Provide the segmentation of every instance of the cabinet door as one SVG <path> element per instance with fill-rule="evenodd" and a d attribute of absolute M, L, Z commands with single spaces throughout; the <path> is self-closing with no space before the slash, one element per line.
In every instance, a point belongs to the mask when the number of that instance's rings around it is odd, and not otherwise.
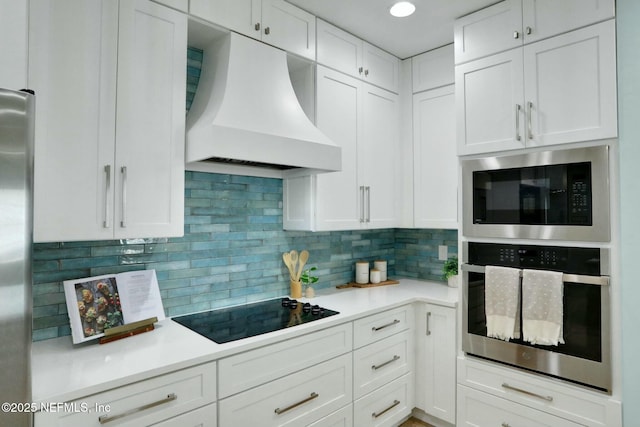
<path fill-rule="evenodd" d="M 522 45 L 522 5 L 521 0 L 506 0 L 455 20 L 454 29 L 455 55 L 455 63 L 458 64 L 506 50 Z"/>
<path fill-rule="evenodd" d="M 187 19 L 186 15 L 146 0 L 121 2 L 119 39 L 116 135 L 117 145 L 116 156 L 115 185 L 119 195 L 115 198 L 116 237 L 134 237 L 179 236 L 183 234 L 184 197 L 184 152 Z"/>
<path fill-rule="evenodd" d="M 614 17 L 615 13 L 615 0 L 564 0 L 560 1 L 552 0 L 523 0 L 523 29 L 526 43 L 532 42 Z"/>
<path fill-rule="evenodd" d="M 457 215 L 458 161 L 456 151 L 455 97 L 453 85 L 420 93 L 413 96 L 414 164 L 414 226 L 422 228 L 458 228 Z"/>
<path fill-rule="evenodd" d="M 195 16 L 257 39 L 261 39 L 261 33 L 262 0 L 189 0 L 189 14 Z"/>
<path fill-rule="evenodd" d="M 458 413 L 457 426 L 482 427 L 510 426 L 545 427 L 577 427 L 580 425 L 565 419 L 553 416 L 543 412 L 499 398 L 490 395 L 464 386 L 458 386 Z"/>
<path fill-rule="evenodd" d="M 74 0 L 63 1 L 42 0 L 30 3 L 29 78 L 28 86 L 36 92 L 35 160 L 34 197 L 34 241 L 101 240 L 113 237 L 114 141 L 118 14 L 117 2 Z M 83 16 L 70 21 L 69 16 Z"/>
<path fill-rule="evenodd" d="M 431 304 L 425 304 L 420 307 L 417 330 L 416 391 L 416 403 L 419 408 L 432 415 L 451 423 L 455 423 L 456 401 L 456 313 L 455 309 Z"/>
<path fill-rule="evenodd" d="M 363 73 L 362 62 L 362 40 L 324 21 L 317 19 L 317 62 L 343 72 L 355 77 L 361 77 Z"/>
<path fill-rule="evenodd" d="M 605 22 L 535 43 L 524 47 L 525 89 L 525 96 L 527 111 L 526 122 L 527 146 L 537 146 L 617 137 L 617 116 L 615 26 L 613 19 Z"/>
<path fill-rule="evenodd" d="M 281 48 L 289 52 L 314 60 L 316 59 L 316 24 L 315 17 L 307 12 L 283 0 L 263 0 L 262 9 L 262 24 L 263 28 L 262 41 Z"/>
<path fill-rule="evenodd" d="M 361 83 L 355 79 L 334 71 L 318 66 L 317 75 L 317 127 L 342 148 L 342 170 L 338 172 L 325 173 L 317 176 L 316 187 L 316 230 L 341 230 L 356 229 L 361 227 L 360 219 L 364 217 L 360 209 L 358 170 L 358 145 L 360 141 L 360 101 Z"/>
<path fill-rule="evenodd" d="M 0 0 L 0 53 L 0 87 L 9 89 L 18 90 L 26 87 L 27 80 L 28 24 L 28 2 L 24 1 L 6 0 Z"/>
<path fill-rule="evenodd" d="M 453 84 L 455 82 L 454 65 L 454 45 L 450 44 L 416 56 L 411 59 L 412 63 L 412 81 L 413 93 L 419 92 Z"/>
<path fill-rule="evenodd" d="M 397 175 L 396 166 L 397 147 L 399 138 L 399 100 L 397 95 L 364 83 L 363 88 L 363 106 L 364 110 L 362 138 L 358 153 L 358 167 L 361 172 L 362 182 L 365 187 L 365 206 L 362 207 L 365 215 L 365 225 L 370 228 L 386 228 L 396 226 L 398 219 L 398 209 L 399 201 L 395 200 Z"/>
<path fill-rule="evenodd" d="M 397 93 L 399 86 L 399 59 L 392 55 L 368 43 L 363 42 L 363 57 L 362 62 L 364 79 L 369 83 Z"/>
<path fill-rule="evenodd" d="M 459 155 L 480 153 L 520 148 L 524 147 L 525 139 L 523 131 L 524 118 L 523 107 L 523 74 L 522 49 L 513 49 L 508 51 L 461 65 L 456 67 L 456 111 L 458 151 Z"/>

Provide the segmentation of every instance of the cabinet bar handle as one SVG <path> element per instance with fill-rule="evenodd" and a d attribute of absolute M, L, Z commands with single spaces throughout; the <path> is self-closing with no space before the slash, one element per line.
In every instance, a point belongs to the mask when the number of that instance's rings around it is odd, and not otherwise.
<path fill-rule="evenodd" d="M 520 35 L 521 34 L 517 31 L 514 31 L 513 34 L 513 38 L 515 39 L 519 39 Z"/>
<path fill-rule="evenodd" d="M 270 27 L 265 27 L 264 31 L 265 35 L 269 35 L 270 33 Z"/>
<path fill-rule="evenodd" d="M 504 422 L 502 424 L 501 422 L 501 427 L 511 427 L 508 423 Z"/>
<path fill-rule="evenodd" d="M 538 398 L 551 402 L 553 401 L 553 397 L 551 396 L 545 396 L 515 387 L 511 386 L 510 385 L 506 383 L 502 383 L 502 387 L 506 389 L 507 389 L 521 393 L 526 394 L 526 395 Z"/>
<path fill-rule="evenodd" d="M 126 228 L 126 215 L 127 193 L 127 169 L 126 165 L 121 167 L 122 183 L 122 192 L 121 199 L 122 203 L 121 222 L 120 224 L 122 228 Z"/>
<path fill-rule="evenodd" d="M 104 217 L 103 228 L 110 228 L 109 209 L 109 201 L 111 198 L 111 165 L 105 165 L 104 170 L 106 177 L 105 189 L 104 210 Z"/>
<path fill-rule="evenodd" d="M 533 141 L 534 137 L 534 136 L 532 132 L 532 115 L 533 103 L 528 101 L 527 106 L 527 127 L 528 139 Z"/>
<path fill-rule="evenodd" d="M 430 326 L 430 318 L 432 313 L 431 312 L 427 312 L 426 317 L 426 335 L 429 336 L 431 335 Z"/>
<path fill-rule="evenodd" d="M 364 223 L 365 221 L 364 204 L 365 206 L 365 195 L 364 186 L 359 186 L 360 192 L 360 196 L 361 200 L 360 207 L 360 223 Z"/>
<path fill-rule="evenodd" d="M 274 412 L 279 415 L 284 413 L 299 406 L 312 400 L 320 396 L 316 392 L 312 392 L 309 397 L 306 398 L 298 402 L 286 407 L 282 409 L 278 408 L 275 409 Z"/>
<path fill-rule="evenodd" d="M 527 26 L 525 31 L 527 35 L 531 35 L 532 33 L 532 28 L 528 26 Z"/>
<path fill-rule="evenodd" d="M 370 215 L 371 207 L 371 197 L 370 186 L 366 186 L 365 188 L 367 197 L 367 210 L 366 223 L 369 223 L 371 219 L 371 213 Z"/>
<path fill-rule="evenodd" d="M 399 321 L 401 320 L 395 319 L 393 321 L 384 325 L 377 327 L 372 327 L 372 331 L 375 332 L 383 329 L 397 324 L 401 322 Z"/>
<path fill-rule="evenodd" d="M 397 400 L 394 400 L 393 404 L 388 407 L 382 411 L 377 413 L 376 412 L 372 413 L 372 416 L 373 418 L 377 418 L 381 416 L 401 403 Z"/>
<path fill-rule="evenodd" d="M 518 103 L 515 106 L 515 113 L 516 117 L 515 124 L 515 137 L 516 141 L 520 141 L 521 140 L 520 129 L 520 113 L 521 107 Z"/>
<path fill-rule="evenodd" d="M 261 26 L 259 22 L 257 22 L 254 26 L 255 31 L 260 31 Z"/>
<path fill-rule="evenodd" d="M 383 367 L 400 359 L 400 356 L 396 355 L 394 355 L 393 358 L 381 364 L 377 365 L 372 365 L 371 368 L 373 370 L 377 370 Z"/>
<path fill-rule="evenodd" d="M 120 419 L 139 412 L 161 405 L 168 403 L 177 399 L 177 395 L 174 393 L 170 393 L 172 394 L 168 394 L 166 398 L 147 404 L 138 407 L 124 412 L 120 414 L 109 416 L 105 415 L 98 417 L 99 424 L 105 424 L 112 421 Z"/>
<path fill-rule="evenodd" d="M 368 76 L 369 75 L 369 71 L 367 68 L 364 72 L 365 76 Z"/>
<path fill-rule="evenodd" d="M 363 67 L 359 67 L 358 70 L 359 74 L 362 74 L 363 72 Z"/>

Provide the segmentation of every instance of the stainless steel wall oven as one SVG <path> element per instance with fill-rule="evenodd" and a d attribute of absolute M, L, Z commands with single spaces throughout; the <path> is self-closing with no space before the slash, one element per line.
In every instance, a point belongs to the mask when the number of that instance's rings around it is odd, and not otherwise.
<path fill-rule="evenodd" d="M 504 363 L 577 383 L 611 393 L 610 306 L 609 277 L 609 249 L 593 247 L 576 247 L 476 242 L 464 242 L 462 248 L 462 270 L 463 316 L 462 349 L 468 354 Z M 504 340 L 488 337 L 485 307 L 485 268 L 490 265 L 525 269 L 562 271 L 564 344 L 555 345 L 534 345 L 519 339 Z"/>

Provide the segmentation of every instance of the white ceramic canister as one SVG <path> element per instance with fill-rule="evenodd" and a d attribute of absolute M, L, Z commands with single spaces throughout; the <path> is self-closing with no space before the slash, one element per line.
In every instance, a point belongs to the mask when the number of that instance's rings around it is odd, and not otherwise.
<path fill-rule="evenodd" d="M 369 282 L 369 262 L 363 261 L 357 261 L 355 268 L 356 272 L 355 275 L 355 279 L 356 283 L 361 284 L 365 284 Z"/>
<path fill-rule="evenodd" d="M 381 279 L 381 272 L 378 270 L 374 268 L 375 269 L 371 269 L 370 274 L 370 281 L 372 284 L 376 284 L 380 283 Z"/>
<path fill-rule="evenodd" d="M 374 263 L 374 268 L 380 272 L 380 281 L 384 281 L 383 282 L 387 280 L 387 261 L 385 260 L 375 260 Z"/>

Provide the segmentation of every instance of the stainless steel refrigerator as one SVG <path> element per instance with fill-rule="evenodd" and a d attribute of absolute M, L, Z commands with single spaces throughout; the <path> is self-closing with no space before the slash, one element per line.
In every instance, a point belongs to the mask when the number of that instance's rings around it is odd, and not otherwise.
<path fill-rule="evenodd" d="M 31 294 L 32 280 L 31 261 L 32 243 L 33 153 L 35 96 L 25 92 L 0 89 L 0 403 L 27 403 L 31 401 L 31 378 L 30 374 L 32 315 L 32 299 Z M 32 414 L 8 412 L 4 406 L 0 415 L 0 425 L 20 427 L 31 425 Z"/>

